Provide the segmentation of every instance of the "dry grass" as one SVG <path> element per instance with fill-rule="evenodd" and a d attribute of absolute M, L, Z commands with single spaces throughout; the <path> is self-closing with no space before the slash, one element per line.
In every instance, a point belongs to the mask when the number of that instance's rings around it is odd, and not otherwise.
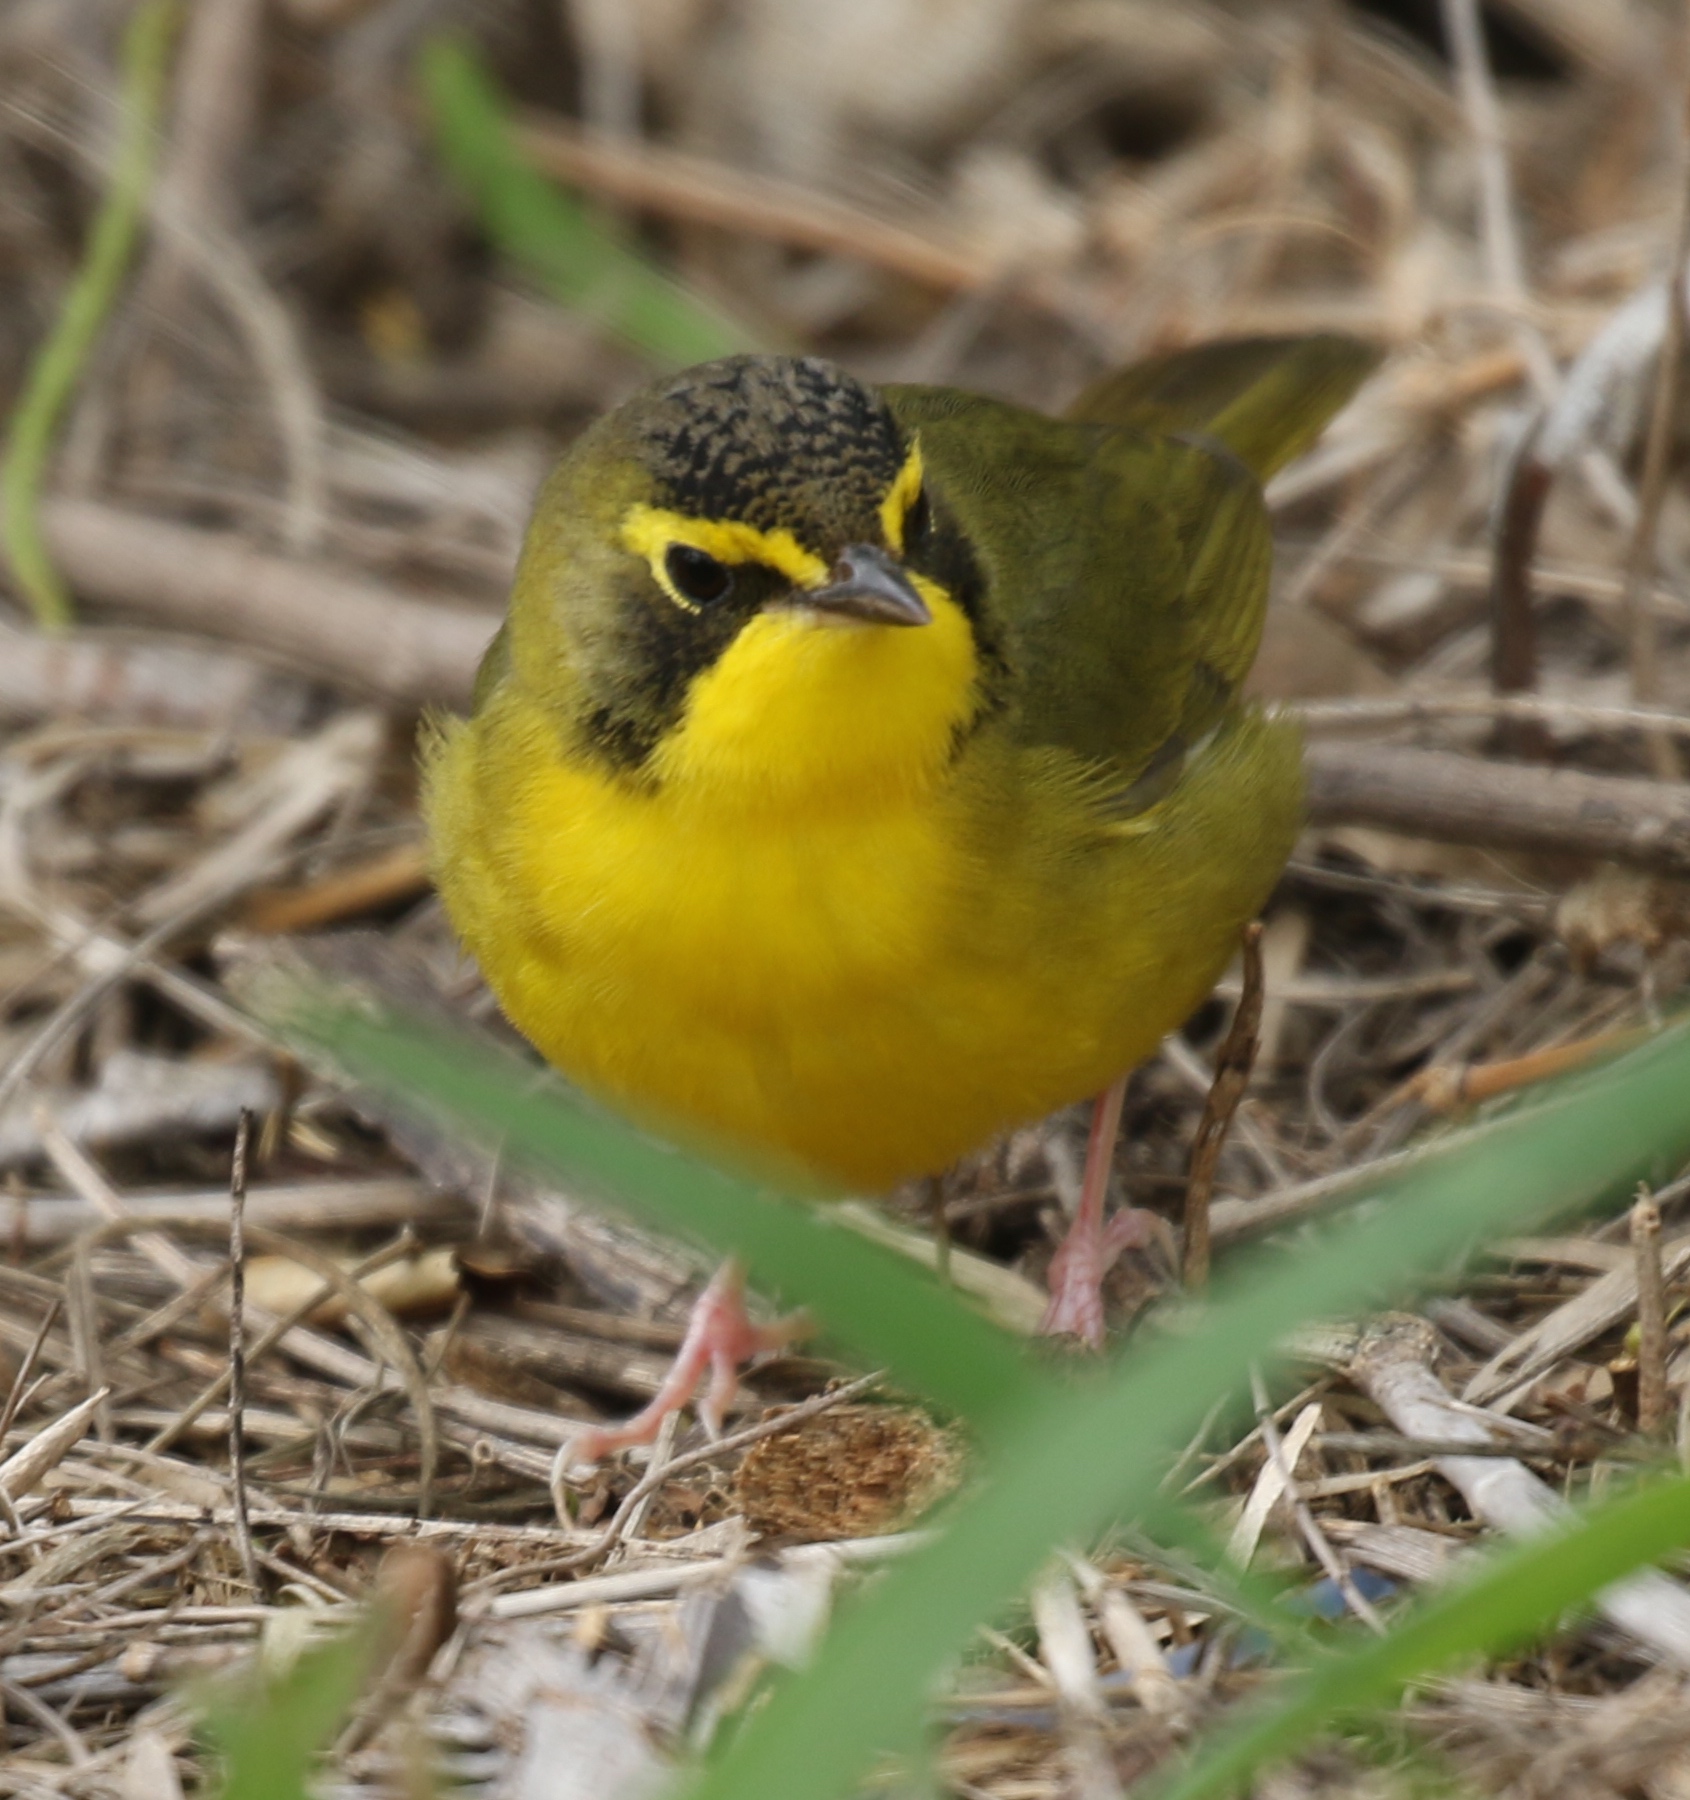
<path fill-rule="evenodd" d="M 152 242 L 79 390 L 46 521 L 90 624 L 59 643 L 0 618 L 0 1296 L 1 1793 L 139 1796 L 192 1766 L 181 1683 L 331 1625 L 369 1591 L 384 1544 L 422 1542 L 441 1554 L 397 1601 L 420 1635 L 343 1744 L 336 1792 L 397 1793 L 425 1729 L 441 1768 L 505 1796 L 611 1795 L 747 1693 L 752 1669 L 797 1653 L 835 1586 L 899 1548 L 905 1510 L 960 1454 L 916 1414 L 853 1402 L 786 1415 L 791 1435 L 693 1460 L 689 1435 L 659 1444 L 670 1478 L 615 1464 L 556 1522 L 548 1470 L 570 1427 L 648 1398 L 702 1271 L 695 1258 L 511 1180 L 460 1147 L 307 1078 L 252 1026 L 225 978 L 300 932 L 368 931 L 301 954 L 497 1028 L 425 892 L 408 748 L 417 699 L 461 696 L 552 447 L 639 377 L 633 360 L 491 270 L 421 137 L 406 86 L 421 11 L 394 0 L 205 1 L 188 20 Z M 873 376 L 953 381 L 1053 404 L 1113 360 L 1230 331 L 1340 328 L 1377 335 L 1391 356 L 1319 451 L 1279 480 L 1280 588 L 1258 684 L 1277 699 L 1379 701 L 1343 733 L 1464 751 L 1493 742 L 1490 518 L 1523 430 L 1555 466 L 1536 556 L 1537 757 L 1608 774 L 1659 774 L 1662 746 L 1613 710 L 1690 701 L 1690 493 L 1669 457 L 1650 543 L 1633 539 L 1653 331 L 1634 299 L 1662 276 L 1683 189 L 1681 21 L 1639 0 L 1498 5 L 1502 148 L 1484 140 L 1484 96 L 1371 12 L 1337 6 L 875 5 L 830 45 L 791 30 L 793 7 L 743 5 L 733 39 L 700 8 L 644 3 L 632 46 L 581 26 L 596 9 L 490 0 L 460 7 L 532 108 L 530 130 L 687 276 L 768 337 L 813 344 Z M 1310 831 L 1266 919 L 1264 1051 L 1218 1167 L 1215 1250 L 1343 1202 L 1343 1179 L 1460 1109 L 1653 1021 L 1690 979 L 1687 889 L 1666 875 L 1413 840 L 1355 826 Z M 1618 1217 L 1575 1235 L 1491 1246 L 1392 1363 L 1339 1334 L 1315 1348 L 1301 1392 L 1212 1426 L 1179 1477 L 1237 1549 L 1332 1607 L 1382 1605 L 1512 1518 L 1451 1467 L 1478 1404 L 1512 1488 L 1586 1489 L 1640 1456 L 1687 1454 L 1686 1183 L 1659 1193 L 1665 1305 L 1635 1334 L 1652 1239 Z M 1258 1678 L 1247 1634 L 1200 1573 L 1123 1541 L 1060 1568 L 1008 1636 L 989 1636 L 945 1697 L 942 1781 L 973 1800 L 1105 1795 L 1130 1784 Z M 1263 1795 L 1407 1793 L 1437 1765 L 1491 1794 L 1690 1793 L 1689 1645 L 1667 1610 L 1653 1645 L 1607 1621 L 1413 1701 L 1372 1769 L 1339 1751 L 1263 1785 Z M 110 135 L 113 8 L 90 0 L 23 0 L 0 15 L 0 407 L 8 406 L 71 267 Z M 1078 1160 L 1073 1118 L 1016 1135 L 949 1179 L 944 1201 L 962 1272 L 1026 1310 Z M 1226 1009 L 1214 1004 L 1133 1083 L 1118 1167 L 1124 1193 L 1174 1216 Z M 245 1482 L 257 1584 L 245 1574 L 229 1473 L 227 1234 L 229 1150 L 243 1108 L 258 1117 L 247 1206 Z M 735 1425 L 824 1392 L 842 1371 L 793 1355 L 760 1371 Z M 1112 1296 L 1122 1325 L 1172 1283 L 1154 1254 L 1123 1263 Z M 1640 568 L 1655 645 L 1639 695 L 1626 570 Z M 630 74 L 654 124 L 583 150 L 571 119 L 626 125 Z M 579 1731 L 560 1774 L 561 1695 Z M 448 1578 L 461 1625 L 436 1630 Z"/>

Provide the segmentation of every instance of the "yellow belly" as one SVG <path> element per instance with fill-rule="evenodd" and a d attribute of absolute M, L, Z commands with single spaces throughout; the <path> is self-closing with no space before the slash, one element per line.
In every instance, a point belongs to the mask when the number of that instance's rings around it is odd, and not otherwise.
<path fill-rule="evenodd" d="M 1156 808 L 1114 827 L 1100 824 L 1057 770 L 984 737 L 937 786 L 853 803 L 842 793 L 803 808 L 684 804 L 662 789 L 644 794 L 558 757 L 548 721 L 514 697 L 449 730 L 430 762 L 429 809 L 446 908 L 512 1020 L 563 1073 L 635 1118 L 738 1163 L 825 1186 L 877 1187 L 941 1167 L 997 1132 L 1094 1092 L 1146 1056 L 1204 995 L 1275 879 L 1295 833 L 1301 788 L 1295 733 L 1251 715 L 1232 722 Z"/>

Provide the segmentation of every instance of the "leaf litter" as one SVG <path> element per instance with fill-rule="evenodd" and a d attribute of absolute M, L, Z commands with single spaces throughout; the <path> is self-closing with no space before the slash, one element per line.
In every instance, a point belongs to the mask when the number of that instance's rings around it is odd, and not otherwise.
<path fill-rule="evenodd" d="M 705 1268 L 692 1247 L 660 1241 L 302 1070 L 240 1005 L 241 971 L 287 956 L 498 1034 L 502 1030 L 428 897 L 409 753 L 417 702 L 461 703 L 549 455 L 641 376 L 636 358 L 488 260 L 406 94 L 422 27 L 398 0 L 229 1 L 186 20 L 176 63 L 239 104 L 173 103 L 148 248 L 79 384 L 42 516 L 81 622 L 57 640 L 0 616 L 0 1516 L 0 1792 L 160 1794 L 202 1769 L 190 1714 L 206 1682 L 282 1672 L 380 1596 L 385 1611 L 323 1791 L 638 1794 L 817 1640 L 837 1594 L 911 1544 L 922 1505 L 966 1468 L 967 1447 L 923 1412 L 797 1350 L 757 1370 L 717 1455 L 690 1425 L 554 1503 L 552 1460 L 571 1430 L 649 1399 Z M 1345 329 L 1379 337 L 1388 362 L 1317 450 L 1275 483 L 1280 585 L 1256 682 L 1339 760 L 1367 750 L 1513 754 L 1595 776 L 1657 779 L 1690 692 L 1690 507 L 1671 457 L 1638 602 L 1634 534 L 1685 152 L 1675 136 L 1680 25 L 1634 0 L 1486 8 L 1487 67 L 1449 66 L 1412 8 L 980 6 L 963 32 L 930 0 L 867 7 L 818 54 L 788 6 L 630 8 L 631 35 L 496 0 L 462 10 L 520 105 L 521 142 L 651 257 L 768 341 L 804 341 L 875 377 L 954 381 L 1045 404 L 1116 360 L 1231 331 Z M 1690 905 L 1668 827 L 1626 815 L 1627 861 L 1601 864 L 1556 815 L 1523 849 L 1503 794 L 1489 833 L 1321 813 L 1266 914 L 1263 1048 L 1215 1170 L 1215 1255 L 1270 1229 L 1293 1235 L 1423 1133 L 1650 1029 L 1690 980 Z M 1659 1235 L 1620 1216 L 1481 1248 L 1417 1314 L 1309 1333 L 1296 1388 L 1241 1403 L 1190 1445 L 1174 1476 L 1217 1534 L 1318 1618 L 1378 1609 L 1619 1473 L 1686 1450 L 1690 1357 L 1682 1311 L 1688 1181 L 1648 1196 Z M 940 1782 L 994 1800 L 1127 1791 L 1262 1680 L 1266 1653 L 1202 1561 L 1129 1536 L 1074 1549 L 937 1698 Z M 1426 1759 L 1486 1793 L 1674 1796 L 1690 1790 L 1690 1599 L 1662 1573 L 1533 1652 L 1417 1691 L 1371 1745 L 1346 1738 L 1260 1783 L 1263 1795 L 1408 1791 Z M 108 7 L 37 0 L 0 21 L 0 400 L 11 410 L 105 174 L 120 71 Z M 943 1182 L 952 1279 L 1025 1321 L 1078 1174 L 1079 1114 L 1011 1134 Z M 1119 1196 L 1175 1223 L 1236 980 L 1133 1081 L 1116 1166 Z M 244 1572 L 228 1458 L 228 1176 L 240 1115 L 251 1113 L 242 1482 L 258 1586 Z M 1494 590 L 1527 586 L 1533 688 L 1495 684 Z M 1110 1297 L 1122 1330 L 1178 1286 L 1156 1246 L 1119 1264 Z M 927 1255 L 933 1195 L 911 1189 L 871 1228 Z M 1533 454 L 1544 473 L 1522 550 L 1498 499 Z M 1641 606 L 1654 638 L 1648 684 L 1634 680 Z"/>

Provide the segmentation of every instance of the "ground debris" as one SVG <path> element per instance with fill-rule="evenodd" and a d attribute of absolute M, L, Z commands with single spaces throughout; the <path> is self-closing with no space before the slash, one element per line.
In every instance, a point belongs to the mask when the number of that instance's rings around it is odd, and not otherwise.
<path fill-rule="evenodd" d="M 635 1800 L 812 1648 L 840 1595 L 921 1541 L 919 1518 L 968 1476 L 966 1443 L 914 1404 L 840 1386 L 837 1364 L 790 1354 L 755 1371 L 722 1450 L 693 1427 L 595 1473 L 557 1517 L 552 1463 L 574 1433 L 649 1398 L 708 1270 L 697 1249 L 635 1228 L 274 1044 L 246 1002 L 267 969 L 300 970 L 511 1043 L 429 896 L 412 757 L 417 709 L 465 701 L 554 450 L 648 373 L 633 353 L 525 287 L 479 245 L 406 85 L 431 9 L 396 0 L 203 1 L 178 65 L 213 83 L 174 100 L 154 240 L 76 394 L 42 521 L 87 622 L 49 639 L 0 601 L 0 1793 L 168 1800 L 206 1776 L 183 1690 L 336 1636 L 385 1593 L 400 1620 L 345 1729 L 324 1792 Z M 1318 810 L 1265 920 L 1262 1051 L 1213 1167 L 1215 1256 L 1343 1207 L 1430 1131 L 1649 1033 L 1690 986 L 1684 781 L 1669 775 L 1690 731 L 1690 505 L 1672 457 L 1651 542 L 1636 539 L 1643 424 L 1667 315 L 1683 21 L 1635 0 L 1484 7 L 1501 138 L 1483 131 L 1420 6 L 1082 4 L 877 7 L 630 5 L 631 32 L 593 34 L 606 7 L 459 6 L 521 107 L 520 142 L 622 220 L 630 240 L 768 338 L 838 356 L 872 378 L 955 382 L 1053 407 L 1118 360 L 1227 333 L 1349 329 L 1377 338 L 1387 360 L 1316 451 L 1274 481 L 1279 586 L 1255 688 L 1307 716 Z M 1485 1247 L 1415 1316 L 1304 1334 L 1292 1378 L 1188 1445 L 1175 1481 L 1220 1537 L 1322 1623 L 1444 1582 L 1497 1538 L 1686 1445 L 1690 1178 L 1644 1197 L 1661 1295 L 1622 1215 Z M 1263 1654 L 1218 1581 L 1127 1529 L 1054 1562 L 1018 1620 L 983 1638 L 935 1696 L 934 1784 L 966 1800 L 1100 1800 L 1148 1778 L 1264 1682 Z M 1407 1796 L 1425 1772 L 1498 1796 L 1676 1800 L 1690 1792 L 1683 1584 L 1660 1572 L 1531 1652 L 1418 1692 L 1374 1739 L 1341 1738 L 1258 1784 L 1266 1796 Z M 80 251 L 118 81 L 108 7 L 0 4 L 0 418 L 8 417 Z M 932 1263 L 932 1205 L 947 1221 L 950 1278 L 1013 1330 L 1035 1320 L 1085 1126 L 1077 1113 L 1014 1133 L 925 1193 L 840 1218 Z M 1115 1174 L 1126 1201 L 1177 1223 L 1237 973 L 1131 1084 Z M 229 1398 L 228 1159 L 240 1114 L 253 1114 L 244 1397 Z M 1111 1275 L 1117 1329 L 1169 1298 L 1174 1270 L 1144 1252 Z M 256 1587 L 238 1552 L 229 1432 L 242 1432 Z"/>

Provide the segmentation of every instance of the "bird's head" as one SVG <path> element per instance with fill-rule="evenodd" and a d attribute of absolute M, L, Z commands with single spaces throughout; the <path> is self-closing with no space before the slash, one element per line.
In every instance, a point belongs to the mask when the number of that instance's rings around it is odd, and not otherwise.
<path fill-rule="evenodd" d="M 707 786 L 746 797 L 811 799 L 927 780 L 946 760 L 980 703 L 975 629 L 983 581 L 972 549 L 923 467 L 921 448 L 876 392 L 822 359 L 746 355 L 699 366 L 647 388 L 585 433 L 546 485 L 531 525 L 511 606 L 511 676 L 554 704 L 575 748 L 642 782 Z"/>

